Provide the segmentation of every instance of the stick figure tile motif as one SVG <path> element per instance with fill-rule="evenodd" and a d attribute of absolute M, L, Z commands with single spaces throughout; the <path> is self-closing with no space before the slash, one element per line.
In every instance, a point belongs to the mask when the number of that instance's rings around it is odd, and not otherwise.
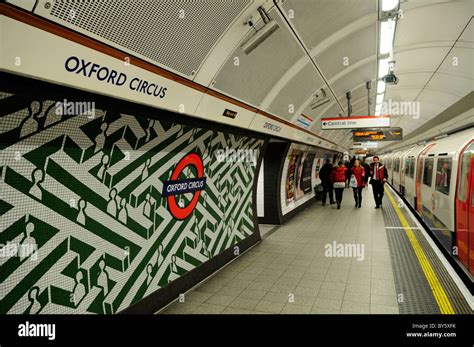
<path fill-rule="evenodd" d="M 42 188 L 40 184 L 44 179 L 44 174 L 42 169 L 35 169 L 32 174 L 33 184 L 29 191 L 29 194 L 37 198 L 37 199 L 42 200 Z"/>
<path fill-rule="evenodd" d="M 85 297 L 86 293 L 86 288 L 84 284 L 82 283 L 83 279 L 83 274 L 81 270 L 78 270 L 75 277 L 75 284 L 72 291 L 72 301 L 76 307 L 77 307 L 84 297 Z"/>
<path fill-rule="evenodd" d="M 96 153 L 102 150 L 103 150 L 105 144 L 106 138 L 106 133 L 109 125 L 105 122 L 103 122 L 100 127 L 101 132 L 95 137 L 95 148 L 94 153 Z"/>
<path fill-rule="evenodd" d="M 122 198 L 120 203 L 121 209 L 120 209 L 118 218 L 122 223 L 127 224 L 128 215 L 127 206 L 127 202 L 125 198 Z"/>
<path fill-rule="evenodd" d="M 85 225 L 86 216 L 85 209 L 87 205 L 86 201 L 82 199 L 80 199 L 78 203 L 79 209 L 79 211 L 76 220 L 79 224 Z"/>
<path fill-rule="evenodd" d="M 33 101 L 29 107 L 28 108 L 30 113 L 28 117 L 24 120 L 21 128 L 20 137 L 24 137 L 31 134 L 35 132 L 39 129 L 39 117 L 41 113 L 42 105 L 43 104 L 39 101 Z"/>
<path fill-rule="evenodd" d="M 33 222 L 29 222 L 26 224 L 25 231 L 25 236 L 20 243 L 20 246 L 18 250 L 21 261 L 22 260 L 29 257 L 30 256 L 34 255 L 37 249 L 37 244 L 35 238 L 31 235 L 34 230 L 35 230 L 35 226 Z"/>
<path fill-rule="evenodd" d="M 118 205 L 116 200 L 117 194 L 117 190 L 114 188 L 112 188 L 109 193 L 109 196 L 110 200 L 108 201 L 107 208 L 107 212 L 115 218 L 117 217 L 117 215 Z"/>
<path fill-rule="evenodd" d="M 102 181 L 104 181 L 105 175 L 106 172 L 108 167 L 109 161 L 110 159 L 108 154 L 103 154 L 101 161 L 101 165 L 97 173 L 97 177 Z"/>
<path fill-rule="evenodd" d="M 104 259 L 101 259 L 99 263 L 99 269 L 100 271 L 97 280 L 97 285 L 102 288 L 104 292 L 104 296 L 108 296 L 107 295 L 109 291 L 109 285 L 108 283 L 109 279 L 109 275 L 106 269 L 106 264 Z"/>
<path fill-rule="evenodd" d="M 28 307 L 27 312 L 30 314 L 38 314 L 41 310 L 42 306 L 38 299 L 39 291 L 40 291 L 39 287 L 35 286 L 28 291 L 28 298 L 30 302 L 30 304 Z"/>

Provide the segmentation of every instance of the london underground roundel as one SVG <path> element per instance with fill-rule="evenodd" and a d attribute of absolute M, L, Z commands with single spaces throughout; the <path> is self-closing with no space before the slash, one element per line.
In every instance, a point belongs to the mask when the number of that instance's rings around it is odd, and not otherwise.
<path fill-rule="evenodd" d="M 182 220 L 187 218 L 191 214 L 198 203 L 201 191 L 205 189 L 206 177 L 204 177 L 204 167 L 201 157 L 195 153 L 191 153 L 183 157 L 173 171 L 170 180 L 165 181 L 163 184 L 163 188 L 162 195 L 167 197 L 167 203 L 170 213 L 177 219 Z M 188 205 L 184 206 L 179 205 L 176 200 L 176 196 L 180 194 L 190 193 L 191 191 L 194 195 Z M 197 173 L 197 177 L 181 179 L 179 178 L 184 169 L 189 166 L 193 166 Z"/>

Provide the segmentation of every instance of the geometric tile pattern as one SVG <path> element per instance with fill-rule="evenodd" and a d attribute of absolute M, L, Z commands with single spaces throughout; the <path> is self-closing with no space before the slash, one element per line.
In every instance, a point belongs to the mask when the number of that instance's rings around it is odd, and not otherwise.
<path fill-rule="evenodd" d="M 0 199 L 0 243 L 3 247 L 0 259 L 0 313 L 67 313 L 115 313 L 128 307 L 252 234 L 254 230 L 252 198 L 255 162 L 216 161 L 216 151 L 223 148 L 254 150 L 259 158 L 263 140 L 147 118 L 147 115 L 126 115 L 114 109 L 95 109 L 95 116 L 77 112 L 59 113 L 55 100 L 42 100 L 0 92 L 0 146 L 2 161 L 0 165 L 1 194 Z M 166 198 L 162 196 L 163 181 L 169 179 L 177 163 L 188 153 L 197 153 L 203 160 L 206 185 L 192 214 L 184 220 L 177 220 L 168 211 Z M 178 205 L 185 206 L 192 200 L 193 193 L 177 195 Z M 193 178 L 198 174 L 188 165 L 179 178 Z M 16 246 L 17 252 L 8 254 Z"/>

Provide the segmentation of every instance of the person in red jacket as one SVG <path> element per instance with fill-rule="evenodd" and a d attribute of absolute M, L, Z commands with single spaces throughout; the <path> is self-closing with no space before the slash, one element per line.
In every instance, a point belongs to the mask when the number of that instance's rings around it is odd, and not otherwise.
<path fill-rule="evenodd" d="M 333 185 L 335 192 L 337 207 L 337 209 L 340 209 L 341 204 L 343 196 L 343 192 L 345 187 L 347 167 L 344 165 L 342 161 L 340 161 L 337 167 L 335 167 L 331 173 L 331 181 Z"/>
<path fill-rule="evenodd" d="M 356 187 L 352 186 L 354 195 L 355 205 L 356 208 L 361 208 L 362 195 L 362 191 L 365 185 L 365 171 L 364 167 L 362 167 L 359 160 L 356 160 L 351 170 L 351 180 L 354 176 L 357 183 Z"/>

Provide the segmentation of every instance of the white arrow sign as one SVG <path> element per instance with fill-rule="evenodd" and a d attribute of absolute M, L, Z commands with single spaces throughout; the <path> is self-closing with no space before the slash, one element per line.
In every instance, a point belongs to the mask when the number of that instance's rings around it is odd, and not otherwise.
<path fill-rule="evenodd" d="M 378 148 L 378 143 L 376 142 L 355 142 L 352 147 L 355 149 L 356 148 Z"/>
<path fill-rule="evenodd" d="M 384 115 L 386 116 L 363 116 L 341 117 L 321 118 L 321 130 L 346 129 L 362 128 L 383 127 L 390 127 L 390 116 Z"/>

